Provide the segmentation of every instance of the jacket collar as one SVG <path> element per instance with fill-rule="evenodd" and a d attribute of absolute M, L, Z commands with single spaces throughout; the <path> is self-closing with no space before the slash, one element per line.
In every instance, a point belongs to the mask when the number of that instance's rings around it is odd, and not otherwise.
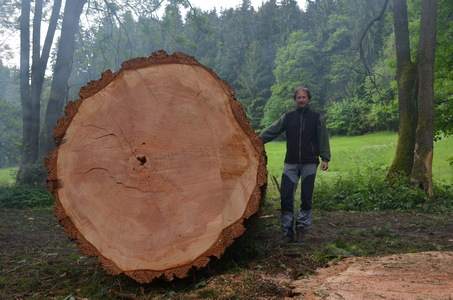
<path fill-rule="evenodd" d="M 295 110 L 300 113 L 304 113 L 310 109 L 309 104 L 307 104 L 303 107 L 296 107 L 296 109 Z"/>

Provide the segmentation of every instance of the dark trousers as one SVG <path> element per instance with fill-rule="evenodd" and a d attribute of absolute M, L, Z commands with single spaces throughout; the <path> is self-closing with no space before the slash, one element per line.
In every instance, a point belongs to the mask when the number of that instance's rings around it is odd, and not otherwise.
<path fill-rule="evenodd" d="M 301 206 L 296 218 L 295 219 L 295 227 L 309 227 L 312 223 L 312 198 L 314 187 L 316 172 L 318 165 L 314 163 L 304 164 L 289 164 L 285 163 L 281 183 L 281 223 L 283 232 L 288 235 L 290 233 L 294 231 L 294 195 L 297 188 L 299 179 L 301 179 Z"/>

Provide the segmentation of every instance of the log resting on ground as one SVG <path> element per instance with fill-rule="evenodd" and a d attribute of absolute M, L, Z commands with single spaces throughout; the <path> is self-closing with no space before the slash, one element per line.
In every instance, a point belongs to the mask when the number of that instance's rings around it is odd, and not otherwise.
<path fill-rule="evenodd" d="M 231 243 L 245 231 L 244 220 L 257 212 L 266 189 L 266 158 L 262 142 L 252 129 L 241 105 L 236 99 L 232 88 L 210 69 L 202 65 L 192 57 L 179 52 L 169 55 L 163 51 L 156 51 L 150 57 L 133 59 L 123 63 L 117 72 L 105 71 L 99 80 L 90 82 L 80 90 L 78 101 L 68 101 L 64 114 L 58 121 L 53 132 L 56 146 L 45 159 L 48 175 L 46 185 L 55 198 L 55 214 L 69 236 L 76 241 L 83 253 L 98 257 L 101 263 L 110 274 L 124 274 L 142 283 L 161 277 L 168 280 L 185 277 L 190 269 L 205 267 L 212 256 L 220 257 Z"/>

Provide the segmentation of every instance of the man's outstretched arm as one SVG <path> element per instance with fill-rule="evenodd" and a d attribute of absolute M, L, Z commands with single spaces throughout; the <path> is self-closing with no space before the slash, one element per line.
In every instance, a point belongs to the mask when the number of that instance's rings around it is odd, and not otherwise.
<path fill-rule="evenodd" d="M 286 113 L 285 113 L 277 120 L 268 127 L 262 131 L 259 135 L 263 142 L 264 143 L 266 143 L 274 139 L 280 135 L 285 129 L 285 119 Z"/>
<path fill-rule="evenodd" d="M 324 161 L 330 161 L 331 157 L 330 145 L 329 141 L 329 137 L 325 122 L 324 116 L 320 116 L 320 118 L 318 124 L 318 142 L 320 150 L 320 156 L 323 162 Z"/>

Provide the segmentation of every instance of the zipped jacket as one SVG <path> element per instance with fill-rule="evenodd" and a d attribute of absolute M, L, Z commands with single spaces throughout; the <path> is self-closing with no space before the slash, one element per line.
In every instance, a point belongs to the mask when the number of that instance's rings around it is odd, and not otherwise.
<path fill-rule="evenodd" d="M 289 163 L 293 164 L 300 163 L 319 163 L 319 156 L 324 161 L 330 161 L 331 157 L 328 133 L 323 119 L 321 115 L 307 106 L 297 108 L 285 113 L 277 120 L 267 128 L 259 134 L 264 144 L 278 137 L 281 133 L 285 132 L 286 136 L 286 145 L 287 149 L 285 157 L 285 163 Z"/>

